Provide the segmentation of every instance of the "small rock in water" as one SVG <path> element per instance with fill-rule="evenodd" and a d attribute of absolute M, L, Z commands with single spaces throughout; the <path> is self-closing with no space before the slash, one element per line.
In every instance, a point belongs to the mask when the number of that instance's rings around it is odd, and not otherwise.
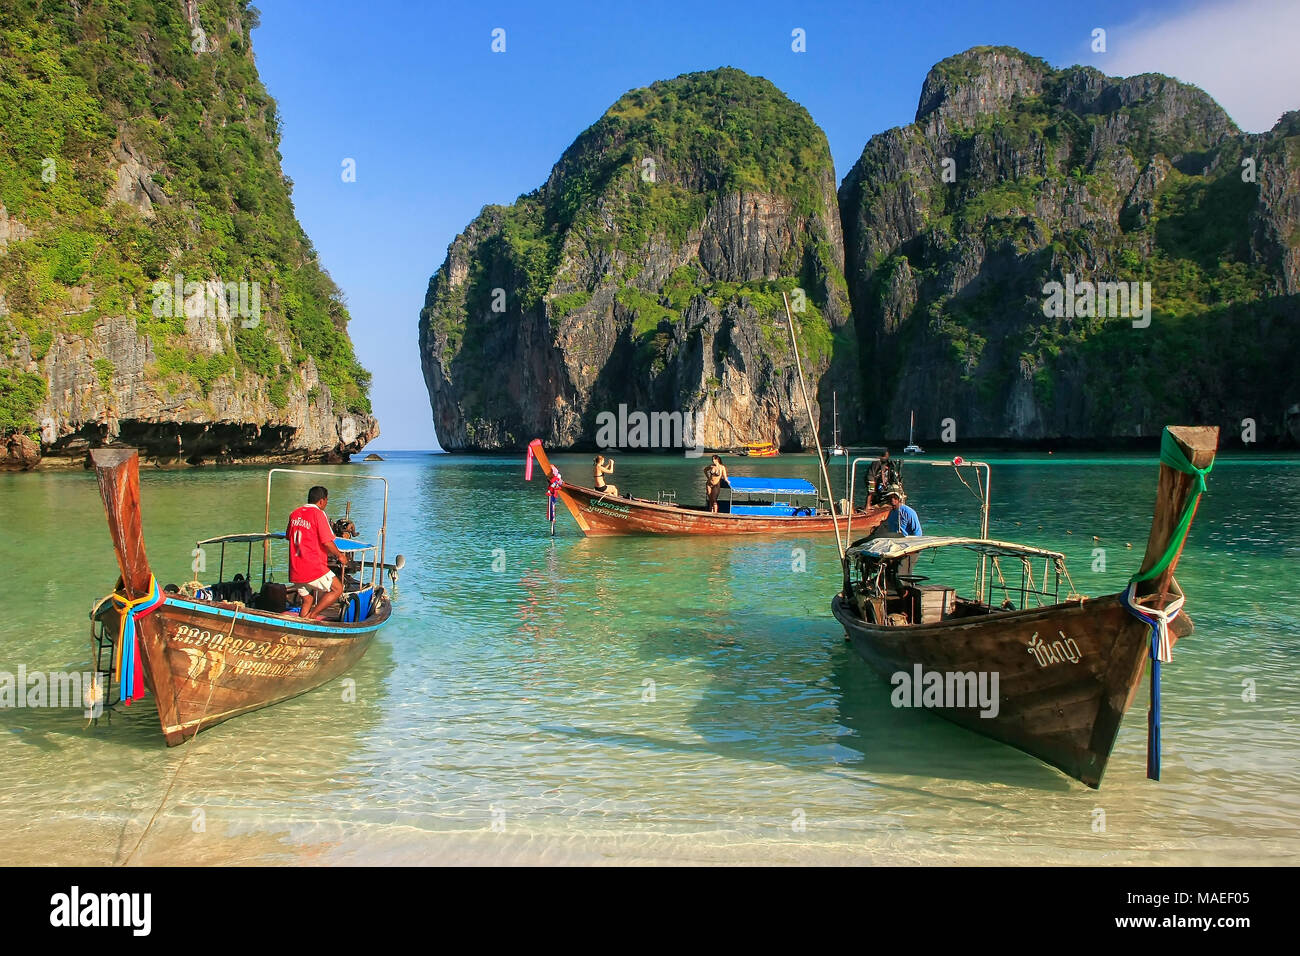
<path fill-rule="evenodd" d="M 366 461 L 385 461 L 380 455 L 373 453 L 366 456 L 363 460 Z"/>

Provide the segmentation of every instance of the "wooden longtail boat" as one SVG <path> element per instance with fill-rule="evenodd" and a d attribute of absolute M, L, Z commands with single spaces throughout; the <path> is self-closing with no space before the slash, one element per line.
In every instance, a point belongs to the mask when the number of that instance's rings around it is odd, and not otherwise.
<path fill-rule="evenodd" d="M 195 596 L 160 591 L 146 555 L 143 535 L 137 455 L 135 449 L 97 449 L 91 453 L 121 574 L 117 591 L 91 614 L 100 627 L 100 643 L 128 661 L 120 675 L 120 697 L 128 702 L 146 689 L 154 695 L 164 737 L 168 746 L 182 743 L 204 728 L 307 692 L 345 673 L 365 652 L 377 631 L 388 621 L 392 608 L 380 571 L 393 572 L 404 564 L 400 556 L 392 566 L 383 564 L 383 542 L 386 535 L 387 486 L 385 481 L 385 512 L 379 547 L 338 540 L 358 578 L 349 576 L 344 598 L 320 620 L 303 620 L 296 615 L 257 608 L 276 587 L 267 588 L 265 564 L 263 589 L 249 606 L 210 598 L 210 587 Z M 230 543 L 249 544 L 259 543 L 268 554 L 271 542 L 284 536 L 269 531 L 271 474 L 267 479 L 268 528 L 261 534 L 232 535 L 199 543 L 223 546 Z M 130 662 L 133 653 L 137 664 L 133 675 Z"/>
<path fill-rule="evenodd" d="M 746 444 L 730 450 L 730 454 L 737 456 L 752 457 L 775 457 L 779 455 L 779 450 L 774 442 L 756 442 Z"/>
<path fill-rule="evenodd" d="M 639 534 L 700 535 L 760 534 L 765 535 L 813 535 L 833 533 L 836 519 L 830 511 L 813 507 L 779 507 L 721 502 L 719 513 L 711 513 L 702 505 L 685 505 L 625 497 L 612 497 L 607 493 L 564 481 L 555 490 L 555 496 L 564 504 L 582 532 L 589 536 Z M 890 514 L 887 506 L 854 510 L 853 526 L 870 532 Z M 553 468 L 539 440 L 534 440 L 529 447 L 541 468 L 543 476 L 550 476 Z M 816 494 L 816 489 L 804 482 L 808 490 L 792 491 L 788 488 L 778 494 Z"/>
<path fill-rule="evenodd" d="M 878 538 L 857 543 L 845 552 L 843 590 L 832 600 L 832 611 L 859 655 L 895 686 L 897 706 L 928 706 L 947 719 L 1033 755 L 1091 787 L 1099 787 L 1124 714 L 1135 697 L 1148 657 L 1152 658 L 1152 706 L 1149 715 L 1148 775 L 1159 780 L 1159 669 L 1176 639 L 1191 632 L 1190 621 L 1178 612 L 1184 598 L 1173 577 L 1218 442 L 1217 427 L 1169 427 L 1164 434 L 1154 516 L 1142 568 L 1125 592 L 1092 599 L 1073 594 L 1060 601 L 1060 575 L 1067 573 L 1060 553 L 982 538 Z M 920 584 L 928 578 L 911 573 L 913 560 L 928 551 L 965 548 L 981 556 L 976 598 L 961 598 L 952 588 Z M 997 678 L 997 707 L 983 709 L 973 701 L 971 677 Z M 1019 561 L 1022 574 L 1019 586 L 1008 585 L 1000 570 L 1002 561 Z M 995 587 L 1008 598 L 1000 607 L 991 603 Z M 934 692 L 928 703 L 918 691 L 921 681 Z M 999 586 L 982 573 L 991 561 Z M 1167 628 L 1150 626 L 1171 615 Z M 1033 569 L 1042 564 L 1042 577 L 1035 583 Z"/>

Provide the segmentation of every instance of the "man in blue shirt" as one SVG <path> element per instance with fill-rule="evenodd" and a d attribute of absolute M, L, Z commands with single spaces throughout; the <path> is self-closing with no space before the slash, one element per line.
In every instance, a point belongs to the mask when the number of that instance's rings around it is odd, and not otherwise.
<path fill-rule="evenodd" d="M 885 524 L 888 530 L 906 536 L 922 536 L 922 528 L 916 511 L 910 507 L 902 503 L 902 492 L 896 485 L 886 490 L 886 501 L 891 510 Z"/>

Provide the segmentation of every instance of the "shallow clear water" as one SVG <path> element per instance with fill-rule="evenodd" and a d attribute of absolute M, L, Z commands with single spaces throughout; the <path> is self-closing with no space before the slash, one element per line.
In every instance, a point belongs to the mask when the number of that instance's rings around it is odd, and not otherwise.
<path fill-rule="evenodd" d="M 918 711 L 892 708 L 888 688 L 851 652 L 827 607 L 840 577 L 834 539 L 582 539 L 563 508 L 551 540 L 541 482 L 523 483 L 521 458 L 406 455 L 333 469 L 331 515 L 349 498 L 363 537 L 378 526 L 378 498 L 348 473 L 382 474 L 391 481 L 389 553 L 407 556 L 392 620 L 354 670 L 355 702 L 341 682 L 206 731 L 185 747 L 165 748 L 150 700 L 88 728 L 77 710 L 0 709 L 0 863 L 685 861 L 689 862 L 1300 862 L 1300 748 L 1295 661 L 1300 645 L 1300 459 L 1223 458 L 1215 467 L 1179 572 L 1197 632 L 1178 646 L 1164 679 L 1164 782 L 1145 780 L 1145 689 L 1125 721 L 1101 791 L 1093 792 L 1031 758 Z M 94 478 L 81 472 L 0 476 L 0 564 L 8 574 L 0 623 L 0 671 L 82 669 L 88 661 L 88 609 L 117 575 Z M 1077 589 L 1096 595 L 1119 589 L 1142 556 L 1155 481 L 1155 460 L 998 456 L 994 465 L 991 535 L 1065 551 Z M 145 473 L 142 491 L 148 548 L 160 582 L 188 580 L 195 539 L 262 527 L 265 472 L 250 468 Z M 976 501 L 947 469 L 910 466 L 905 479 L 928 534 L 977 532 Z M 645 496 L 673 487 L 683 502 L 702 498 L 698 459 L 618 455 L 617 485 Z M 767 462 L 730 461 L 733 472 L 814 477 L 812 457 L 786 456 Z M 310 481 L 277 495 L 272 522 L 278 526 Z M 566 475 L 586 477 L 590 456 L 557 456 Z M 1105 547 L 1106 572 L 1093 572 L 1094 547 Z"/>

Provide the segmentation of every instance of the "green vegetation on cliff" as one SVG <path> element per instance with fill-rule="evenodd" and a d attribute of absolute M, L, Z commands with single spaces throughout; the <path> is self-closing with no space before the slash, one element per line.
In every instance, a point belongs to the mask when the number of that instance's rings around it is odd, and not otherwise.
<path fill-rule="evenodd" d="M 1215 327 L 1209 316 L 1231 316 L 1234 328 L 1244 329 L 1252 313 L 1268 326 L 1259 305 L 1285 287 L 1285 279 L 1256 247 L 1264 210 L 1259 183 L 1241 173 L 1244 158 L 1262 165 L 1275 145 L 1269 138 L 1243 135 L 1205 92 L 1159 75 L 1114 79 L 1082 66 L 1059 71 L 1014 49 L 980 47 L 936 64 L 926 81 L 916 123 L 872 137 L 840 190 L 848 274 L 853 277 L 854 310 L 864 345 L 863 369 L 871 371 L 873 428 L 887 431 L 910 407 L 934 421 L 963 407 L 967 435 L 1128 434 L 1166 412 L 1212 416 L 1229 380 L 1278 381 L 1276 362 L 1251 369 L 1243 348 L 1217 349 L 1224 367 L 1193 362 L 1206 379 L 1173 374 L 1125 382 L 1137 391 L 1122 409 L 1100 399 L 1102 386 L 1116 384 L 1113 369 L 1136 367 L 1135 354 L 1190 357 L 1190 345 Z M 1130 314 L 1045 314 L 1046 284 L 1069 277 L 1080 283 L 1150 283 L 1151 327 L 1135 329 Z M 1035 408 L 1012 396 L 1018 383 L 1030 382 Z"/>
<path fill-rule="evenodd" d="M 15 331 L 25 334 L 37 361 L 45 355 L 56 332 L 88 334 L 101 319 L 130 315 L 153 343 L 154 375 L 174 388 L 193 382 L 206 394 L 217 379 L 253 375 L 282 386 L 309 355 L 339 407 L 367 413 L 369 375 L 357 362 L 347 332 L 349 316 L 340 292 L 316 260 L 315 250 L 294 217 L 289 183 L 281 173 L 277 109 L 258 78 L 248 43 L 258 13 L 243 0 L 198 0 L 195 21 L 187 20 L 185 4 L 169 0 L 9 0 L 0 15 L 0 204 L 35 235 L 0 250 L 0 282 L 9 314 L 0 313 L 0 364 L 11 360 Z M 172 283 L 178 274 L 184 282 L 258 283 L 261 290 L 261 322 L 250 329 L 235 320 L 232 338 L 216 356 L 197 350 L 186 340 L 184 315 L 155 307 L 154 282 Z"/>
<path fill-rule="evenodd" d="M 791 292 L 810 378 L 820 383 L 837 356 L 854 356 L 835 366 L 837 373 L 856 364 L 836 210 L 834 169 L 825 136 L 805 110 L 764 79 L 726 68 L 681 76 L 625 93 L 563 153 L 544 185 L 508 206 L 488 205 L 451 247 L 447 262 L 432 279 L 421 319 L 422 354 L 440 438 L 449 447 L 491 447 L 512 442 L 527 429 L 560 444 L 583 440 L 582 423 L 600 403 L 635 401 L 673 408 L 694 408 L 709 395 L 704 383 L 740 374 L 749 386 L 736 389 L 766 415 L 779 414 L 786 436 L 808 430 L 802 408 L 796 417 L 787 390 L 790 358 L 781 291 Z M 500 379 L 504 351 L 520 378 L 506 387 L 486 388 L 482 383 Z M 842 407 L 857 385 L 846 377 L 837 381 Z"/>
<path fill-rule="evenodd" d="M 568 236 L 573 232 L 607 252 L 618 252 L 634 261 L 654 236 L 677 248 L 701 225 L 716 198 L 734 192 L 757 193 L 791 201 L 794 216 L 803 220 L 823 213 L 823 189 L 834 173 L 825 136 L 806 112 L 767 81 L 730 68 L 682 76 L 625 94 L 563 154 L 547 184 L 509 207 L 489 206 L 484 212 L 500 230 L 479 249 L 463 309 L 487 309 L 493 285 L 480 277 L 508 277 L 521 312 L 539 307 L 554 284 Z M 819 278 L 831 277 L 838 289 L 844 286 L 841 270 L 827 241 L 794 247 L 780 272 L 793 276 L 808 274 L 807 289 L 817 290 Z M 663 307 L 626 277 L 618 301 L 638 310 L 637 332 L 656 328 Z M 591 290 L 564 291 L 549 302 L 554 322 L 583 305 Z M 464 310 L 454 307 L 435 310 L 443 332 L 456 333 L 465 320 Z M 689 302 L 678 295 L 673 311 L 680 311 Z M 695 294 L 708 294 L 704 283 L 695 283 Z"/>

